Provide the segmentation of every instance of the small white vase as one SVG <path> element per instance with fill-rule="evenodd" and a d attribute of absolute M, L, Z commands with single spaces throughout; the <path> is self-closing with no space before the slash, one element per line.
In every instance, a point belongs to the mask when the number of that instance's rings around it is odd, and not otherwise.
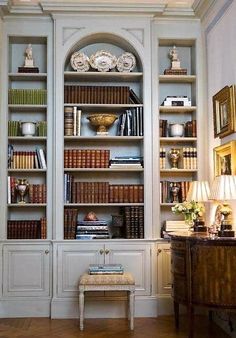
<path fill-rule="evenodd" d="M 22 121 L 21 126 L 22 135 L 26 137 L 31 137 L 35 135 L 36 128 L 36 124 L 33 122 L 23 122 Z"/>
<path fill-rule="evenodd" d="M 176 124 L 170 124 L 169 127 L 170 136 L 173 137 L 180 137 L 184 136 L 184 124 L 174 123 Z"/>

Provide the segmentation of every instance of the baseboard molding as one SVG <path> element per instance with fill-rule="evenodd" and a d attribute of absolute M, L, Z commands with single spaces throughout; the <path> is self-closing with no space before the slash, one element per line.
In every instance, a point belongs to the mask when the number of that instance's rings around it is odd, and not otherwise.
<path fill-rule="evenodd" d="M 157 316 L 165 315 L 169 315 L 173 314 L 173 297 L 172 299 L 171 295 L 157 295 Z"/>
<path fill-rule="evenodd" d="M 30 299 L 21 299 L 23 298 L 15 299 L 11 299 L 7 298 L 9 299 L 1 299 L 0 314 L 0 318 L 8 318 L 31 317 L 50 317 L 50 308 L 51 300 L 49 299 L 42 299 L 38 298 Z"/>
<path fill-rule="evenodd" d="M 115 298 L 103 299 L 99 298 L 99 300 L 88 298 L 85 302 L 85 318 L 122 318 L 127 317 L 127 300 L 120 298 Z M 79 313 L 78 300 L 72 299 L 63 299 L 53 298 L 51 305 L 51 318 L 79 318 Z M 142 297 L 140 296 L 135 298 L 135 317 L 157 317 L 157 301 L 156 297 Z"/>

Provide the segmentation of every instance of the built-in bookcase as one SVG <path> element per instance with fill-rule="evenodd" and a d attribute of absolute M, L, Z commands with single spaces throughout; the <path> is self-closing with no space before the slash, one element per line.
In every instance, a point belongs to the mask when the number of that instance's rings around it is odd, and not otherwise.
<path fill-rule="evenodd" d="M 198 114 L 196 90 L 197 75 L 196 74 L 196 48 L 194 40 L 172 39 L 159 39 L 158 53 L 159 67 L 159 129 L 160 185 L 160 220 L 162 225 L 165 220 L 172 219 L 178 217 L 171 212 L 171 207 L 176 203 L 173 203 L 173 195 L 170 190 L 172 185 L 178 185 L 180 189 L 177 200 L 181 202 L 185 200 L 189 185 L 192 180 L 196 180 L 198 176 L 198 156 L 197 131 L 198 129 L 197 124 Z M 169 57 L 169 52 L 175 45 L 178 52 L 178 56 L 182 68 L 187 70 L 187 75 L 164 75 L 165 70 L 171 68 L 171 61 Z M 186 96 L 191 102 L 191 106 L 165 106 L 164 101 L 167 96 Z M 184 125 L 184 134 L 180 137 L 172 137 L 170 130 L 170 125 L 176 123 Z M 169 153 L 172 148 L 178 149 L 180 153 L 180 157 L 178 161 L 178 168 L 172 168 Z"/>
<path fill-rule="evenodd" d="M 8 65 L 8 104 L 7 133 L 8 137 L 7 190 L 7 216 L 6 239 L 47 239 L 47 114 L 47 84 L 48 80 L 47 73 L 47 41 L 46 37 L 27 36 L 9 36 L 8 47 L 9 62 Z M 34 66 L 38 68 L 38 72 L 33 73 L 21 71 L 19 73 L 18 68 L 24 66 L 25 54 L 25 50 L 30 43 L 31 45 L 33 54 Z M 17 188 L 17 181 L 21 179 L 25 179 L 28 185 L 28 189 L 23 198 L 25 203 L 20 202 L 21 198 Z M 22 128 L 22 122 L 32 122 L 35 128 L 34 134 L 30 136 L 24 134 Z"/>
<path fill-rule="evenodd" d="M 124 46 L 110 43 L 105 39 L 101 42 L 91 42 L 84 46 L 77 46 L 69 53 L 65 63 L 64 80 L 64 129 L 68 123 L 66 112 L 79 111 L 80 116 L 79 120 L 80 128 L 79 135 L 64 135 L 64 229 L 68 226 L 68 216 L 73 210 L 77 210 L 78 220 L 83 220 L 87 213 L 94 212 L 99 219 L 106 220 L 109 226 L 110 239 L 117 235 L 115 229 L 111 227 L 112 221 L 112 215 L 123 214 L 124 218 L 124 224 L 118 236 L 122 238 L 144 238 L 144 166 L 137 168 L 130 168 L 126 165 L 122 168 L 110 168 L 110 159 L 118 156 L 143 157 L 144 128 L 138 132 L 134 130 L 130 135 L 119 135 L 119 126 L 123 116 L 129 111 L 137 113 L 142 124 L 144 119 L 142 86 L 143 78 L 141 63 L 135 50 L 128 49 Z M 76 51 L 84 52 L 88 57 L 100 50 L 106 50 L 117 57 L 126 52 L 132 52 L 136 58 L 136 67 L 132 72 L 124 73 L 114 69 L 109 72 L 100 72 L 90 68 L 88 72 L 77 72 L 72 69 L 70 63 L 70 57 Z M 109 113 L 115 114 L 117 118 L 113 124 L 108 130 L 108 135 L 96 135 L 96 129 L 90 124 L 88 117 L 96 113 L 104 114 Z M 84 93 L 82 99 L 79 95 L 71 102 L 71 95 L 68 91 L 79 90 L 77 86 L 82 86 Z M 132 102 L 129 98 L 130 90 L 134 91 L 141 102 Z M 68 199 L 68 190 L 71 197 Z"/>

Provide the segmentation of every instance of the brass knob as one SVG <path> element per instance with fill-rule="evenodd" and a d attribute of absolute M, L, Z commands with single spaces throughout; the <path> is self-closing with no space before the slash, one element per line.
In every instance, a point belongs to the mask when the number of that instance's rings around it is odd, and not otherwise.
<path fill-rule="evenodd" d="M 45 250 L 45 253 L 46 255 L 49 254 L 49 250 Z"/>
<path fill-rule="evenodd" d="M 162 249 L 158 249 L 157 252 L 157 254 L 160 254 L 162 251 Z"/>
<path fill-rule="evenodd" d="M 102 255 L 104 252 L 104 250 L 102 249 L 100 249 L 99 253 Z"/>
<path fill-rule="evenodd" d="M 109 254 L 110 250 L 108 249 L 106 249 L 105 252 L 106 255 Z"/>

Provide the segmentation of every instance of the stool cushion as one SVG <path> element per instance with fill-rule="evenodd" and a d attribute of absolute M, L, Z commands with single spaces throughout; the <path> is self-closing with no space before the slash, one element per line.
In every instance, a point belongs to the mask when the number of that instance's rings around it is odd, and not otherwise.
<path fill-rule="evenodd" d="M 131 273 L 125 273 L 120 275 L 118 274 L 111 274 L 91 275 L 87 273 L 83 274 L 80 278 L 79 285 L 134 285 L 135 281 Z"/>

